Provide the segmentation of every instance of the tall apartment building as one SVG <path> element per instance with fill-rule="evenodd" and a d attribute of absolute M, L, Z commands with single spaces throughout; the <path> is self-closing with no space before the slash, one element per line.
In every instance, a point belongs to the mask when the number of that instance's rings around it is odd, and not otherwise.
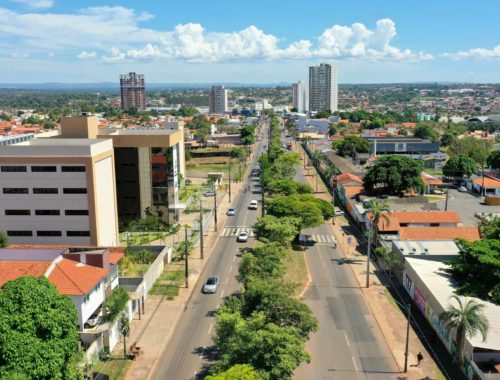
<path fill-rule="evenodd" d="M 218 86 L 212 86 L 209 93 L 209 114 L 222 114 L 228 111 L 228 98 L 227 91 L 222 84 Z"/>
<path fill-rule="evenodd" d="M 134 72 L 129 73 L 120 75 L 121 108 L 123 110 L 127 110 L 131 108 L 136 108 L 140 110 L 144 110 L 146 106 L 145 79 L 143 74 L 138 74 Z"/>
<path fill-rule="evenodd" d="M 116 177 L 116 192 L 119 222 L 123 225 L 132 219 L 143 217 L 145 209 L 150 208 L 153 212 L 160 211 L 164 220 L 171 222 L 177 221 L 179 212 L 182 207 L 179 202 L 179 174 L 185 177 L 184 150 L 184 133 L 182 125 L 170 125 L 166 128 L 155 129 L 149 128 L 129 128 L 119 129 L 107 128 L 99 129 L 96 116 L 85 116 L 61 118 L 61 138 L 72 137 L 107 139 L 112 144 L 114 151 L 114 161 Z"/>
<path fill-rule="evenodd" d="M 338 111 L 338 82 L 337 69 L 335 66 L 328 64 L 322 63 L 318 66 L 313 66 L 309 67 L 309 111 L 316 111 L 329 110 L 333 112 Z"/>
<path fill-rule="evenodd" d="M 300 81 L 292 85 L 293 100 L 293 107 L 297 109 L 297 112 L 303 113 L 308 111 L 309 107 L 309 93 L 308 88 L 306 84 Z"/>
<path fill-rule="evenodd" d="M 0 146 L 0 229 L 6 232 L 11 244 L 72 245 L 115 246 L 118 242 L 118 229 L 113 150 L 112 142 L 108 140 L 84 139 L 33 139 L 12 145 Z"/>

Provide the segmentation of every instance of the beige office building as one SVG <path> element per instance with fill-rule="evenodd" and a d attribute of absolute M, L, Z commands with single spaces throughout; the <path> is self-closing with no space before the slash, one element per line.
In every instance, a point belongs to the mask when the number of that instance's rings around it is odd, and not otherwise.
<path fill-rule="evenodd" d="M 118 227 L 113 145 L 110 140 L 84 139 L 51 139 L 34 139 L 9 146 L 0 146 L 0 229 L 6 232 L 11 244 L 72 245 L 114 246 L 118 244 Z"/>

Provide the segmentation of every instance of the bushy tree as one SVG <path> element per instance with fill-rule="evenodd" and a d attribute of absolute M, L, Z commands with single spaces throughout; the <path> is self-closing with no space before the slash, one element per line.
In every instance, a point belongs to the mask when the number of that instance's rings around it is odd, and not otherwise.
<path fill-rule="evenodd" d="M 448 177 L 462 178 L 465 176 L 469 177 L 476 172 L 476 163 L 471 157 L 464 155 L 454 155 L 446 162 L 442 169 L 444 175 Z"/>
<path fill-rule="evenodd" d="M 299 218 L 289 217 L 278 218 L 272 215 L 266 215 L 266 216 L 259 218 L 254 226 L 254 229 L 257 239 L 266 242 L 276 242 L 282 245 L 286 245 L 290 244 L 298 233 L 298 227 L 300 224 Z"/>
<path fill-rule="evenodd" d="M 38 279 L 29 276 L 6 282 L 2 287 L 0 293 L 0 378 L 4 379 L 10 378 L 11 374 L 16 373 L 32 379 L 76 379 L 80 377 L 77 368 L 78 343 L 79 339 L 77 328 L 78 321 L 75 306 L 69 297 L 59 294 L 58 289 L 43 276 Z"/>
<path fill-rule="evenodd" d="M 371 152 L 371 147 L 367 139 L 362 138 L 355 136 L 346 136 L 344 139 L 338 142 L 334 142 L 332 145 L 333 149 L 337 149 L 337 154 L 343 157 L 347 157 L 356 158 L 356 155 L 360 153 L 367 153 Z"/>
<path fill-rule="evenodd" d="M 311 186 L 307 184 L 294 181 L 290 179 L 284 179 L 280 180 L 277 180 L 269 182 L 266 188 L 266 192 L 270 195 L 283 195 L 306 194 L 312 194 L 313 190 Z"/>
<path fill-rule="evenodd" d="M 7 246 L 9 241 L 8 242 L 8 237 L 6 233 L 0 230 L 0 248 L 3 248 Z"/>
<path fill-rule="evenodd" d="M 205 377 L 205 380 L 262 380 L 262 377 L 256 372 L 252 366 L 245 364 L 236 364 L 225 371 L 215 374 L 217 375 L 212 375 Z"/>
<path fill-rule="evenodd" d="M 418 193 L 422 192 L 425 187 L 421 178 L 422 167 L 418 161 L 406 156 L 390 155 L 384 155 L 372 166 L 368 170 L 363 180 L 365 190 L 369 193 L 379 193 L 389 195 L 396 195 L 400 196 L 409 191 L 414 191 Z"/>
<path fill-rule="evenodd" d="M 439 134 L 435 127 L 429 124 L 425 123 L 420 123 L 414 130 L 414 137 L 429 140 L 434 142 L 439 141 Z"/>
<path fill-rule="evenodd" d="M 481 223 L 481 224 L 480 228 L 484 238 L 489 239 L 495 239 L 500 240 L 500 216 L 495 216 L 491 215 L 491 217 L 487 220 Z"/>
<path fill-rule="evenodd" d="M 500 169 L 500 150 L 494 150 L 488 157 L 487 162 L 487 166 L 490 167 L 494 169 Z"/>
<path fill-rule="evenodd" d="M 239 268 L 239 281 L 245 285 L 253 278 L 265 279 L 278 278 L 282 277 L 284 270 L 282 260 L 285 254 L 284 248 L 277 243 L 270 243 L 256 248 L 255 248 L 243 255 Z"/>

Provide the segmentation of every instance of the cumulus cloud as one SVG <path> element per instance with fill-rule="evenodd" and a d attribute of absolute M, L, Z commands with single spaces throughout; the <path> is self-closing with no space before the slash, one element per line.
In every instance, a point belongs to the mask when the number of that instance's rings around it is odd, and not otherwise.
<path fill-rule="evenodd" d="M 81 51 L 77 56 L 78 59 L 86 60 L 90 59 L 94 59 L 97 57 L 97 53 L 94 51 Z"/>
<path fill-rule="evenodd" d="M 491 49 L 483 48 L 476 48 L 465 51 L 461 51 L 454 53 L 449 53 L 447 52 L 442 54 L 443 57 L 445 57 L 457 60 L 472 58 L 479 59 L 500 59 L 500 44 Z"/>
<path fill-rule="evenodd" d="M 84 40 L 88 51 L 73 54 L 82 59 L 100 58 L 105 63 L 118 63 L 127 61 L 179 60 L 192 63 L 203 62 L 227 62 L 256 60 L 303 59 L 315 58 L 328 59 L 426 60 L 434 58 L 426 52 L 415 52 L 408 49 L 401 49 L 392 45 L 393 40 L 396 35 L 396 24 L 390 19 L 381 19 L 371 28 L 360 23 L 356 23 L 350 26 L 334 25 L 324 30 L 318 38 L 306 39 L 284 43 L 284 40 L 253 25 L 238 31 L 226 32 L 207 31 L 201 24 L 195 23 L 178 24 L 173 30 L 155 30 L 142 27 L 140 23 L 151 19 L 153 15 L 147 12 L 138 12 L 129 8 L 118 6 L 87 7 L 73 14 L 51 13 L 22 13 L 0 7 L 0 35 L 20 41 L 34 52 L 38 50 L 72 50 Z"/>
<path fill-rule="evenodd" d="M 9 0 L 12 2 L 22 4 L 30 8 L 49 8 L 53 7 L 54 3 L 54 0 Z"/>

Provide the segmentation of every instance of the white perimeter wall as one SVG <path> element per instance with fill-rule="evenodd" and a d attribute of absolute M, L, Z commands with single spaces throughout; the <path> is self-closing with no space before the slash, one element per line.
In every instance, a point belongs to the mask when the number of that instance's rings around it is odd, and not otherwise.
<path fill-rule="evenodd" d="M 116 203 L 115 181 L 113 175 L 113 161 L 111 156 L 100 161 L 95 164 L 95 170 L 94 174 L 96 199 L 96 214 L 98 230 L 98 238 L 97 245 L 102 246 L 115 246 L 119 243 L 117 233 L 118 227 Z"/>

